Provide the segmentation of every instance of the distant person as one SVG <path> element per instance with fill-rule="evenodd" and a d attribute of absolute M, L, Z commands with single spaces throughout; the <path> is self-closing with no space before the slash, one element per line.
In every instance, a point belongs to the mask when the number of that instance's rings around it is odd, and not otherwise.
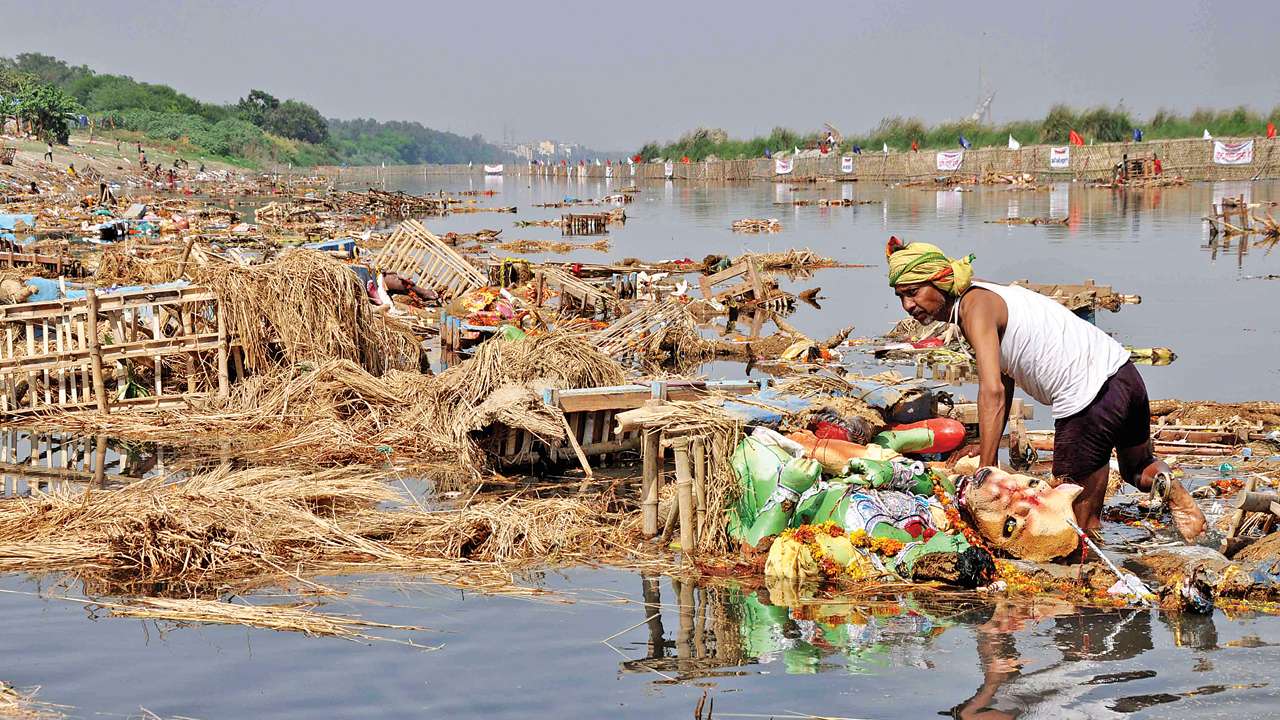
<path fill-rule="evenodd" d="M 37 195 L 41 193 L 35 182 L 31 180 L 29 190 L 31 194 L 35 194 Z"/>
<path fill-rule="evenodd" d="M 67 175 L 73 178 L 77 178 L 77 173 L 73 163 L 69 163 L 67 170 Z"/>
<path fill-rule="evenodd" d="M 116 143 L 116 147 L 117 153 L 121 153 L 121 141 L 118 139 Z"/>
<path fill-rule="evenodd" d="M 1162 174 L 1162 162 L 1154 152 L 1153 155 L 1153 171 L 1154 175 L 1159 176 Z"/>
<path fill-rule="evenodd" d="M 53 147 L 51 143 L 47 143 L 47 147 L 46 151 L 44 155 L 45 160 L 53 163 Z"/>
<path fill-rule="evenodd" d="M 918 153 L 919 149 L 919 145 L 917 140 L 913 140 L 911 146 L 911 151 L 914 153 Z"/>

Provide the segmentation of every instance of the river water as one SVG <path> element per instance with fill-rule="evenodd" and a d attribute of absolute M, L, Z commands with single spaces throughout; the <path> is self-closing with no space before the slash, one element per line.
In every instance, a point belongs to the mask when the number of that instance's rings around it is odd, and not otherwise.
<path fill-rule="evenodd" d="M 163 717 L 229 718 L 534 717 L 689 717 L 705 692 L 718 717 L 784 716 L 790 713 L 862 718 L 971 717 L 1272 717 L 1280 687 L 1280 619 L 1264 616 L 1177 617 L 1146 610 L 1079 611 L 1047 601 L 1033 608 L 907 598 L 873 605 L 818 604 L 791 608 L 770 605 L 763 589 L 722 584 L 700 587 L 615 569 L 577 568 L 529 575 L 521 580 L 551 592 L 539 598 L 478 596 L 407 577 L 330 578 L 326 582 L 351 592 L 323 609 L 390 623 L 425 627 L 420 631 L 374 631 L 390 641 L 356 642 L 222 626 L 181 627 L 108 617 L 78 603 L 46 596 L 79 595 L 76 583 L 17 576 L 0 577 L 0 650 L 8 660 L 0 678 L 19 687 L 42 686 L 41 699 L 67 705 L 72 716 L 138 716 L 144 708 Z M 1280 325 L 1275 320 L 1280 282 L 1252 277 L 1280 273 L 1280 259 L 1263 246 L 1211 248 L 1199 218 L 1216 196 L 1246 194 L 1255 202 L 1280 197 L 1275 184 L 1212 185 L 1123 193 L 1060 184 L 1049 192 L 1012 192 L 995 187 L 961 193 L 862 185 L 696 185 L 657 183 L 643 186 L 608 255 L 584 250 L 570 256 L 585 261 L 631 256 L 654 259 L 801 247 L 871 268 L 827 270 L 787 287 L 822 287 L 823 311 L 801 308 L 789 321 L 817 338 L 852 323 L 860 335 L 878 335 L 903 316 L 884 280 L 882 247 L 889 234 L 937 243 L 953 254 L 976 252 L 980 278 L 1072 283 L 1088 278 L 1143 297 L 1143 304 L 1099 315 L 1099 325 L 1132 346 L 1170 345 L 1179 355 L 1170 366 L 1141 368 L 1153 396 L 1227 400 L 1280 399 Z M 613 189 L 602 182 L 431 177 L 410 179 L 401 186 L 412 192 L 491 188 L 501 192 L 485 204 L 519 206 L 521 219 L 553 218 L 563 211 L 528 207 L 567 196 L 598 197 Z M 502 228 L 504 239 L 559 239 L 558 229 L 513 227 L 510 214 L 469 214 L 427 221 L 438 232 Z M 774 235 L 737 235 L 728 226 L 742 217 L 778 217 L 785 229 Z M 776 206 L 793 198 L 851 197 L 876 203 L 838 208 Z M 1069 217 L 1068 226 L 1004 226 L 984 222 L 1012 215 Z M 715 366 L 714 371 L 741 377 L 743 368 Z"/>

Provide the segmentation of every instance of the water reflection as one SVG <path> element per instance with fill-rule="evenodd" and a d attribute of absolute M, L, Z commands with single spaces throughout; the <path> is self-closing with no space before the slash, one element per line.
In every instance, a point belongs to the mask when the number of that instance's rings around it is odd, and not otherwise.
<path fill-rule="evenodd" d="M 208 468 L 233 461 L 229 452 L 217 455 L 148 442 L 130 441 L 64 430 L 18 426 L 2 426 L 0 430 L 0 497 L 29 496 L 35 492 L 47 492 L 68 488 L 110 488 L 145 478 L 169 475 L 177 469 Z"/>
<path fill-rule="evenodd" d="M 656 684 L 767 674 L 808 675 L 823 673 L 886 677 L 923 671 L 955 674 L 959 669 L 948 661 L 957 640 L 976 649 L 979 683 L 969 694 L 951 698 L 938 696 L 938 714 L 957 718 L 1120 717 L 1139 710 L 1202 695 L 1267 687 L 1267 683 L 1178 686 L 1187 682 L 1172 668 L 1154 667 L 1142 657 L 1167 645 L 1200 655 L 1222 649 L 1214 616 L 1168 615 L 1145 609 L 1084 609 L 1050 598 L 990 601 L 972 596 L 908 595 L 876 599 L 831 597 L 801 598 L 732 582 L 703 585 L 671 578 L 665 598 L 660 577 L 641 576 L 646 633 L 642 657 L 619 663 L 621 673 L 652 673 Z M 1213 672 L 1214 662 L 1201 656 L 1191 672 Z M 1225 644 L 1231 647 L 1247 647 L 1248 637 Z"/>

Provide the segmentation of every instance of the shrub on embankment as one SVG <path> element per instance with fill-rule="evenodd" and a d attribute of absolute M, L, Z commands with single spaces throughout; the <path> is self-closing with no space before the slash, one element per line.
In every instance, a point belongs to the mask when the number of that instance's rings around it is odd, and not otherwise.
<path fill-rule="evenodd" d="M 892 150 L 908 150 L 914 141 L 922 149 L 948 149 L 958 147 L 961 135 L 975 147 L 1005 147 L 1010 135 L 1022 143 L 1066 144 L 1073 129 L 1089 143 L 1116 142 L 1132 139 L 1134 128 L 1141 128 L 1146 139 L 1199 138 L 1206 129 L 1213 135 L 1232 136 L 1263 135 L 1268 122 L 1280 123 L 1280 105 L 1265 115 L 1243 106 L 1226 110 L 1198 109 L 1185 116 L 1163 108 L 1144 121 L 1134 118 L 1126 109 L 1100 106 L 1080 111 L 1059 103 L 1052 107 L 1041 120 L 1015 121 L 997 125 L 965 120 L 940 123 L 929 127 L 921 119 L 898 116 L 885 117 L 874 129 L 844 138 L 840 150 L 849 152 L 856 146 L 866 151 L 879 151 L 885 144 Z M 770 152 L 789 151 L 796 147 L 816 147 L 826 132 L 802 133 L 775 127 L 769 136 L 746 139 L 731 139 L 724 131 L 699 128 L 670 143 L 649 142 L 638 152 L 644 159 L 689 157 L 693 162 L 710 158 L 737 159 L 761 157 Z"/>

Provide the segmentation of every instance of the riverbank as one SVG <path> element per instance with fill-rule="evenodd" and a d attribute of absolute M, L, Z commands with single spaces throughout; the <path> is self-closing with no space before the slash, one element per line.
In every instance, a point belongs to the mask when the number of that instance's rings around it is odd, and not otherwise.
<path fill-rule="evenodd" d="M 1039 181 L 1103 181 L 1111 179 L 1113 168 L 1127 156 L 1134 158 L 1154 154 L 1160 158 L 1165 176 L 1180 176 L 1187 180 L 1251 180 L 1280 178 L 1280 140 L 1261 137 L 1220 139 L 1226 142 L 1253 141 L 1252 162 L 1234 166 L 1214 163 L 1214 140 L 1193 139 L 1114 143 L 1069 147 L 1066 160 L 1062 167 L 1050 165 L 1053 146 L 1027 144 L 1018 149 L 984 148 L 965 151 L 865 153 L 854 155 L 795 158 L 783 174 L 776 159 L 720 160 L 685 163 L 650 162 L 641 164 L 556 166 L 522 164 L 503 164 L 500 176 L 574 177 L 609 179 L 622 183 L 638 180 L 734 181 L 804 181 L 809 180 L 893 182 L 935 178 L 1027 173 Z M 376 183 L 385 178 L 442 175 L 486 175 L 482 165 L 407 165 L 380 167 L 317 167 L 316 171 L 331 176 L 340 183 Z M 955 164 L 953 169 L 939 170 L 941 153 Z M 842 158 L 852 158 L 847 166 Z"/>

